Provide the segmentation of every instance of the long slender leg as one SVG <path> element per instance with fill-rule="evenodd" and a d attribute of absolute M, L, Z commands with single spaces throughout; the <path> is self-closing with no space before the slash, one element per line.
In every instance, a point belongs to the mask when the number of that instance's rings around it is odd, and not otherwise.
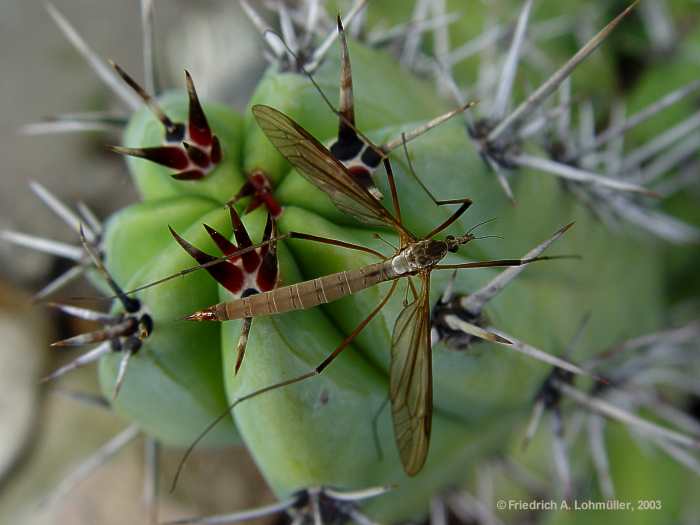
<path fill-rule="evenodd" d="M 471 203 L 471 200 L 466 198 L 445 200 L 438 200 L 432 193 L 426 185 L 425 185 L 417 174 L 413 166 L 408 150 L 405 132 L 401 134 L 405 158 L 406 158 L 410 174 L 418 183 L 435 204 L 439 206 L 443 205 L 452 204 L 464 203 L 468 202 Z"/>
<path fill-rule="evenodd" d="M 395 211 L 396 217 L 399 223 L 402 223 L 400 205 L 394 176 L 389 159 L 384 157 L 383 163 L 386 171 L 391 193 L 393 206 Z"/>
<path fill-rule="evenodd" d="M 414 301 L 418 299 L 418 293 L 414 283 L 413 282 L 412 277 L 408 276 L 408 286 L 410 289 L 414 299 Z"/>
<path fill-rule="evenodd" d="M 480 289 L 475 292 L 468 295 L 460 300 L 461 307 L 467 311 L 476 315 L 482 311 L 485 305 L 495 297 L 518 276 L 524 271 L 524 267 L 517 267 L 508 269 L 501 272 Z M 555 241 L 563 235 L 566 231 L 572 227 L 574 223 L 570 223 L 557 231 L 554 235 L 525 254 L 523 258 L 527 259 L 539 256 Z"/>
<path fill-rule="evenodd" d="M 387 258 L 379 252 L 366 247 L 333 239 L 292 231 L 271 238 L 261 242 L 236 251 L 220 257 L 215 258 L 205 263 L 185 269 L 144 285 L 125 292 L 126 295 L 132 295 L 136 293 L 179 277 L 182 277 L 190 273 L 213 266 L 227 260 L 233 259 L 263 246 L 283 240 L 296 238 L 306 240 L 343 247 L 360 251 L 374 255 L 382 259 Z"/>
<path fill-rule="evenodd" d="M 538 261 L 562 259 L 575 259 L 579 256 L 563 255 L 561 256 L 545 256 L 528 259 L 507 259 L 458 264 L 442 265 L 437 265 L 432 269 L 439 270 L 457 269 L 470 268 L 499 267 L 518 266 Z"/>
<path fill-rule="evenodd" d="M 378 305 L 372 311 L 338 346 L 334 351 L 330 354 L 318 365 L 310 371 L 295 377 L 261 388 L 250 393 L 239 397 L 233 401 L 225 411 L 209 424 L 190 446 L 185 453 L 179 465 L 172 484 L 171 493 L 176 486 L 184 464 L 193 451 L 197 444 L 221 421 L 237 406 L 241 403 L 267 392 L 298 383 L 316 376 L 322 373 L 325 368 L 331 364 L 333 360 L 345 350 L 357 336 L 381 310 L 389 300 L 393 294 L 398 284 L 398 280 L 394 280 L 390 289 Z"/>
<path fill-rule="evenodd" d="M 418 183 L 435 204 L 439 204 L 437 200 L 432 193 L 417 175 L 414 168 L 408 151 L 406 137 L 405 133 L 402 133 L 401 136 L 404 153 L 408 166 L 410 174 Z"/>
<path fill-rule="evenodd" d="M 380 439 L 378 426 L 379 422 L 378 421 L 381 414 L 388 404 L 390 400 L 388 394 L 374 415 L 372 419 L 372 432 L 376 450 L 377 452 L 377 459 L 379 462 L 383 462 L 384 457 Z"/>
<path fill-rule="evenodd" d="M 334 239 L 327 238 L 299 232 L 292 231 L 288 233 L 290 239 L 300 239 L 307 240 L 324 244 L 328 244 L 364 252 L 378 257 L 382 259 L 387 258 L 382 253 L 367 247 Z"/>
<path fill-rule="evenodd" d="M 448 227 L 453 223 L 471 206 L 472 202 L 469 198 L 460 199 L 451 201 L 440 201 L 445 204 L 462 203 L 460 207 L 447 219 L 441 224 L 434 228 L 431 232 L 427 234 L 425 238 L 431 238 L 438 233 L 442 231 Z"/>

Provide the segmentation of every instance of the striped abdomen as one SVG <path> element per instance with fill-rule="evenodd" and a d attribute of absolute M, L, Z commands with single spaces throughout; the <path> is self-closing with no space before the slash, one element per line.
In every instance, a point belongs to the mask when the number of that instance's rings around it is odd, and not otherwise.
<path fill-rule="evenodd" d="M 216 319 L 221 321 L 276 314 L 300 309 L 304 309 L 331 302 L 355 292 L 362 290 L 380 282 L 398 277 L 391 267 L 391 260 L 371 265 L 355 270 L 339 272 L 311 280 L 275 289 L 232 301 L 218 304 L 207 309 Z"/>

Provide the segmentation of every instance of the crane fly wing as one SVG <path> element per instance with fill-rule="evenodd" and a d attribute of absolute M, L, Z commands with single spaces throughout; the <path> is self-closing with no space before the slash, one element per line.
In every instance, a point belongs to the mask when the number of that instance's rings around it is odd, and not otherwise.
<path fill-rule="evenodd" d="M 395 217 L 388 212 L 366 189 L 356 182 L 348 170 L 316 139 L 292 119 L 274 108 L 263 105 L 255 105 L 252 109 L 255 118 L 269 140 L 288 161 L 308 180 L 328 195 L 339 209 L 352 215 L 363 222 L 374 225 L 383 225 L 407 233 Z"/>
<path fill-rule="evenodd" d="M 395 324 L 392 339 L 390 374 L 390 395 L 395 436 L 402 463 L 407 474 L 414 475 L 420 471 L 427 457 L 431 430 L 432 414 L 432 368 L 430 328 L 429 273 L 420 274 L 422 289 L 417 299 L 402 310 Z"/>

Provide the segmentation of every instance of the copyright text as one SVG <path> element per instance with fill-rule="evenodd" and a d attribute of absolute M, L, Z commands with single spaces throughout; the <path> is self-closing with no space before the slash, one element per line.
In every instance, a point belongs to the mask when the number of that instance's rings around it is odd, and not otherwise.
<path fill-rule="evenodd" d="M 662 506 L 661 501 L 657 500 L 643 500 L 631 501 L 609 500 L 603 501 L 581 500 L 498 500 L 496 506 L 498 510 L 523 511 L 546 511 L 550 510 L 573 511 L 633 511 L 638 510 L 642 511 L 661 510 Z"/>

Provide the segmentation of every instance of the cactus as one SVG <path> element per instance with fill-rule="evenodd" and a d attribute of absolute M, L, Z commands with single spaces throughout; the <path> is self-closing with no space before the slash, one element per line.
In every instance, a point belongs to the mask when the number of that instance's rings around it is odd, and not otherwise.
<path fill-rule="evenodd" d="M 56 346 L 102 343 L 49 377 L 97 360 L 105 402 L 134 425 L 106 449 L 111 453 L 140 432 L 167 447 L 242 445 L 249 451 L 280 503 L 261 510 L 228 515 L 231 522 L 287 510 L 295 521 L 398 521 L 456 517 L 463 520 L 521 522 L 513 507 L 496 508 L 493 501 L 615 501 L 663 500 L 663 511 L 636 512 L 649 524 L 677 518 L 695 505 L 689 486 L 698 485 L 700 425 L 687 407 L 698 392 L 693 373 L 697 373 L 697 308 L 675 316 L 669 312 L 698 291 L 678 287 L 692 269 L 700 236 L 697 215 L 679 189 L 698 183 L 677 170 L 697 168 L 697 114 L 679 123 L 673 117 L 693 110 L 698 80 L 685 72 L 678 84 L 654 76 L 658 64 L 648 66 L 618 101 L 609 94 L 619 58 L 649 47 L 673 57 L 662 68 L 684 70 L 693 37 L 672 43 L 657 29 L 674 18 L 651 1 L 612 12 L 565 3 L 558 23 L 566 38 L 543 57 L 553 13 L 528 0 L 501 25 L 488 26 L 499 13 L 442 0 L 416 0 L 409 20 L 403 2 L 356 2 L 344 20 L 348 38 L 317 3 L 278 4 L 279 36 L 250 2 L 240 4 L 261 32 L 270 63 L 243 113 L 197 96 L 197 79 L 185 72 L 185 88 L 160 93 L 149 57 L 144 88 L 121 68 L 98 57 L 57 9 L 49 5 L 50 14 L 130 113 L 123 122 L 121 144 L 108 146 L 123 155 L 141 199 L 101 223 L 82 205 L 77 215 L 39 184 L 32 189 L 79 234 L 82 246 L 70 246 L 16 232 L 3 232 L 5 240 L 73 259 L 78 266 L 37 294 L 43 299 L 83 273 L 116 302 L 108 313 L 59 303 L 64 313 L 104 323 L 104 329 L 60 342 Z M 454 212 L 435 202 L 469 197 L 475 204 L 445 232 L 475 238 L 449 262 L 538 258 L 545 251 L 582 257 L 500 270 L 490 268 L 433 272 L 430 282 L 433 399 L 432 438 L 426 465 L 405 475 L 386 403 L 390 383 L 392 327 L 412 292 L 409 286 L 384 303 L 390 284 L 380 284 L 320 307 L 220 323 L 193 323 L 185 318 L 216 304 L 377 262 L 370 252 L 389 255 L 400 241 L 395 232 L 358 221 L 328 188 L 314 186 L 276 150 L 250 109 L 262 105 L 274 107 L 327 146 L 371 197 L 392 210 L 392 182 L 380 167 L 386 157 L 394 168 L 402 225 L 422 236 Z M 114 127 L 114 119 L 67 116 L 27 128 L 34 133 Z M 631 514 L 570 513 L 528 516 L 538 522 L 632 521 Z M 361 325 L 344 353 L 317 377 L 266 391 L 312 370 Z M 572 11 L 602 26 L 578 41 Z M 552 435 L 536 430 L 545 413 L 551 415 Z M 474 108 L 464 93 L 474 85 L 480 100 Z M 479 69 L 464 58 L 475 51 L 483 56 Z M 361 323 L 380 302 L 384 306 L 366 327 Z M 318 236 L 338 240 L 335 245 L 313 242 Z M 540 482 L 551 469 L 557 482 Z M 344 86 L 336 109 L 334 93 Z"/>

